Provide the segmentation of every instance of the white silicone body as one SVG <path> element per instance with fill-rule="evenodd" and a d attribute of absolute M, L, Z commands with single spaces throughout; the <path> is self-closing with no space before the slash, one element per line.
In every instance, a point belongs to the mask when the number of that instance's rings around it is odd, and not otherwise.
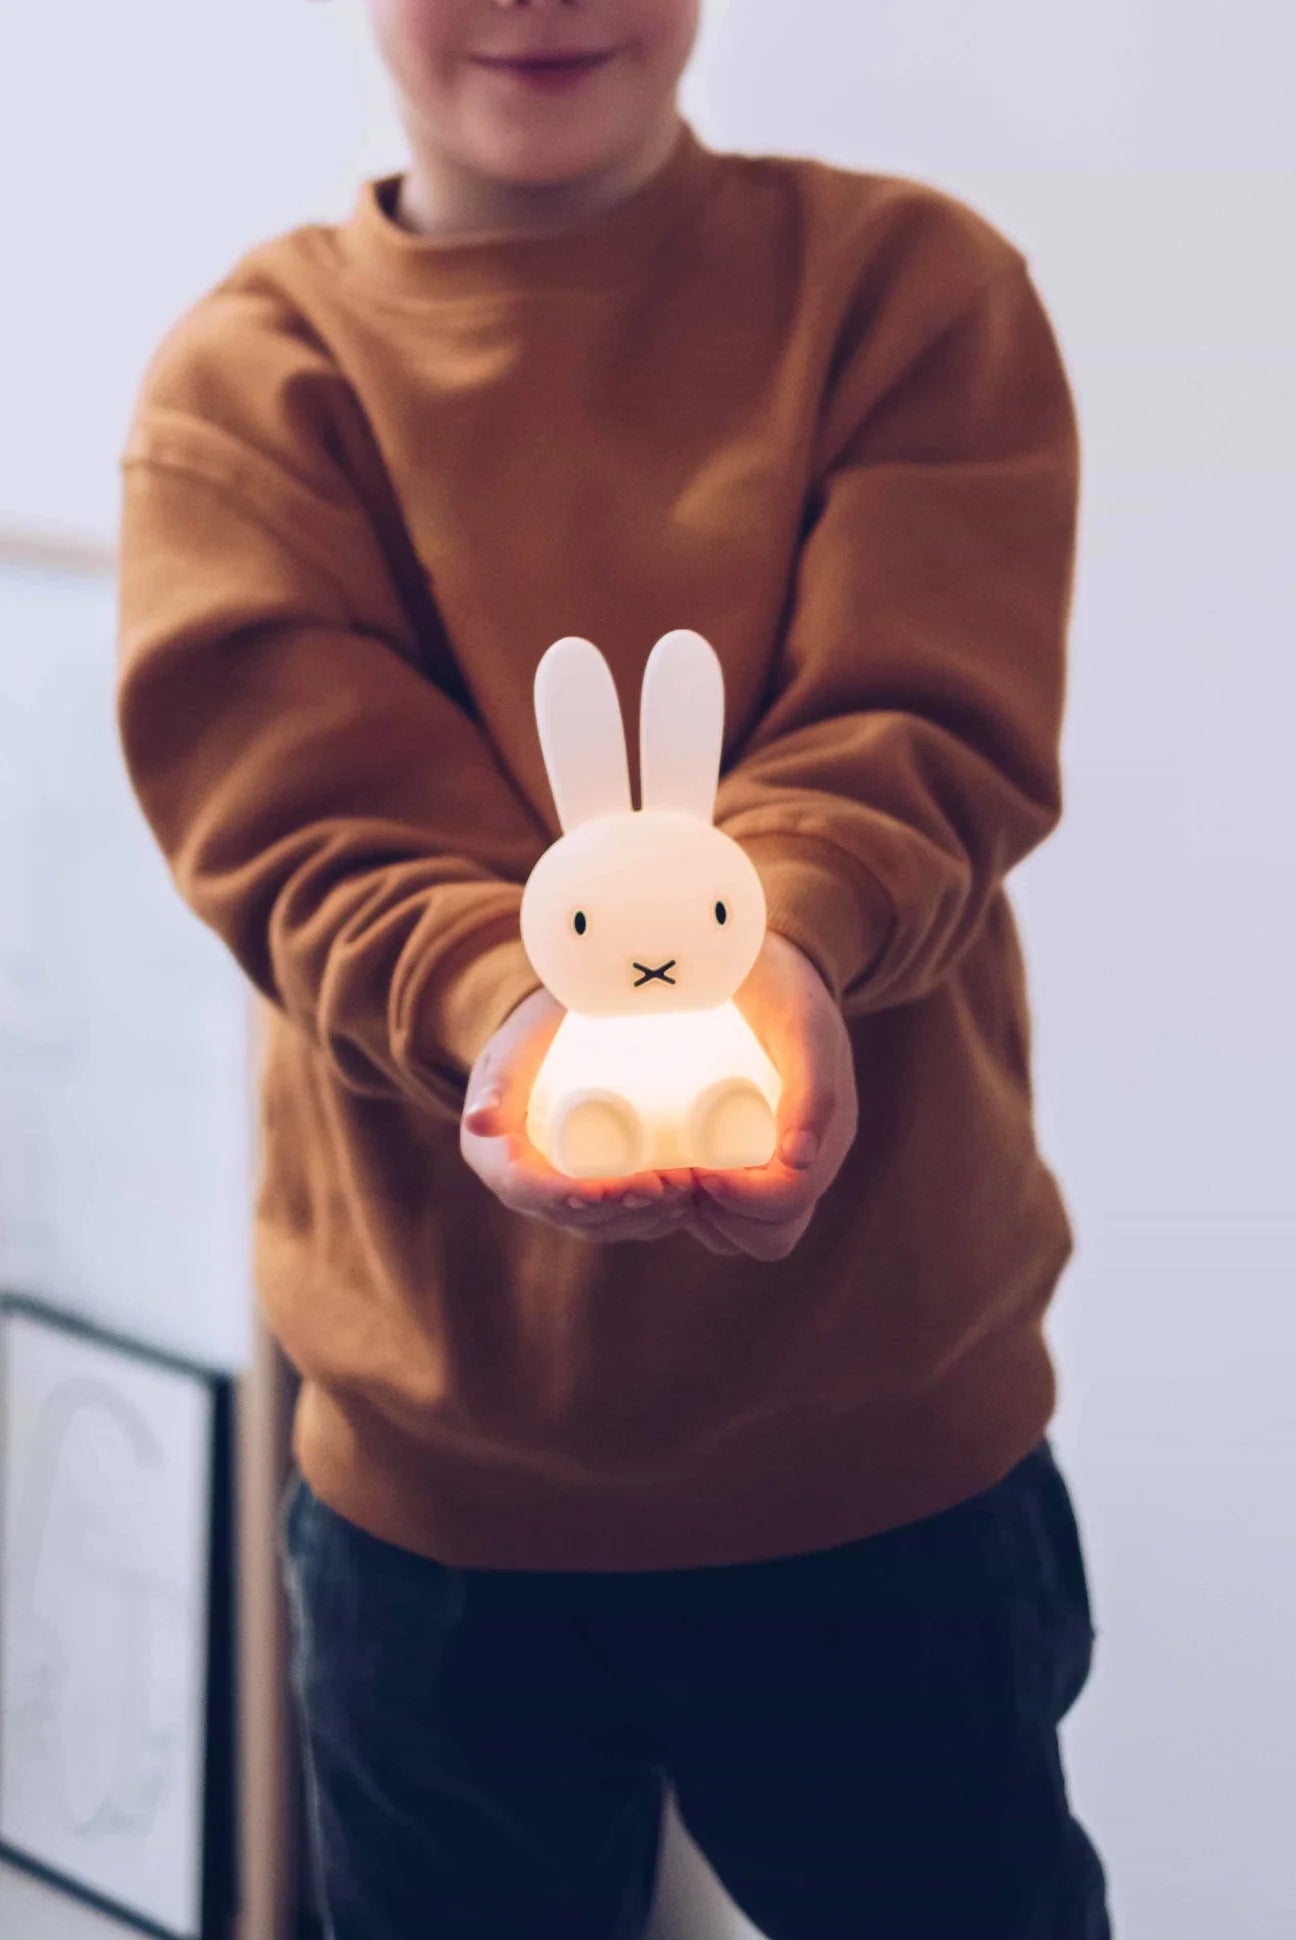
<path fill-rule="evenodd" d="M 766 1163 L 775 1150 L 775 1116 L 781 1085 L 777 1070 L 732 1001 L 707 1010 L 665 1013 L 645 1020 L 628 1017 L 590 1017 L 570 1012 L 564 1017 L 534 1081 L 527 1118 L 527 1135 L 557 1170 L 583 1178 L 619 1176 L 643 1169 L 744 1167 Z M 610 1116 L 602 1123 L 590 1114 L 583 1134 L 577 1108 L 591 1099 L 605 1102 Z M 620 1149 L 621 1127 L 631 1143 Z"/>

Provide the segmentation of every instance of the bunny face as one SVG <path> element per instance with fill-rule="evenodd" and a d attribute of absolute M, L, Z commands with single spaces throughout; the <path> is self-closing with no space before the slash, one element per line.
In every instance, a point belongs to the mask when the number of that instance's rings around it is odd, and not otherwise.
<path fill-rule="evenodd" d="M 521 938 L 538 976 L 567 1009 L 593 1015 L 708 1008 L 730 999 L 753 965 L 764 937 L 767 911 L 760 877 L 743 850 L 711 822 L 723 741 L 723 674 L 714 651 L 700 634 L 682 628 L 659 638 L 644 668 L 640 712 L 642 809 L 632 808 L 620 707 L 611 671 L 596 646 L 574 635 L 558 640 L 543 655 L 535 676 L 536 711 L 542 751 L 564 834 L 540 857 L 525 886 L 521 909 Z"/>
<path fill-rule="evenodd" d="M 589 1015 L 634 1014 L 713 1007 L 730 999 L 756 960 L 766 928 L 765 897 L 758 873 L 742 849 L 724 833 L 686 813 L 646 810 L 592 820 L 554 843 L 534 866 L 523 893 L 520 916 L 522 942 L 537 974 L 566 1009 Z"/>

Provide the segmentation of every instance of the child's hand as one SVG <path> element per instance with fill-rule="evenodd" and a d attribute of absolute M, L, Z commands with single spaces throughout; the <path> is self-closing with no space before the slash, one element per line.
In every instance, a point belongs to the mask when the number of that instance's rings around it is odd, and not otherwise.
<path fill-rule="evenodd" d="M 857 1133 L 858 1105 L 851 1043 L 840 1009 L 815 967 L 800 949 L 777 932 L 769 931 L 752 971 L 734 1000 L 765 1047 L 783 1081 L 777 1120 L 779 1145 L 766 1166 L 728 1170 L 694 1169 L 695 1200 L 685 1219 L 685 1229 L 716 1252 L 745 1252 L 759 1259 L 780 1259 L 789 1254 L 808 1225 L 817 1201 L 835 1177 Z M 803 1144 L 806 1133 L 816 1144 L 813 1153 Z"/>
<path fill-rule="evenodd" d="M 648 1171 L 607 1182 L 571 1179 L 551 1166 L 526 1135 L 525 1118 L 532 1084 L 565 1011 L 547 990 L 540 989 L 518 1004 L 483 1048 L 469 1075 L 459 1141 L 466 1162 L 509 1208 L 603 1242 L 654 1238 L 678 1228 L 692 1196 L 690 1170 Z"/>
<path fill-rule="evenodd" d="M 545 989 L 523 999 L 484 1047 L 469 1076 L 460 1140 L 464 1159 L 507 1206 L 596 1240 L 649 1239 L 683 1229 L 712 1251 L 773 1260 L 787 1256 L 805 1230 L 820 1196 L 835 1176 L 856 1134 L 857 1101 L 850 1042 L 841 1013 L 819 974 L 804 953 L 776 932 L 768 932 L 755 966 L 734 999 L 764 1045 L 784 1081 L 778 1116 L 779 1151 L 763 1168 L 647 1171 L 611 1181 L 574 1180 L 556 1171 L 525 1135 L 525 1117 L 532 1084 L 565 1011 Z M 785 1142 L 798 1131 L 818 1140 L 816 1156 Z"/>

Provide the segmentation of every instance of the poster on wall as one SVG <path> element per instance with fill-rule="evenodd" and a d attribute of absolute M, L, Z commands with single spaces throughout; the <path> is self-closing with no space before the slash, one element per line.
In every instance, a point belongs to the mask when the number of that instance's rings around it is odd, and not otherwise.
<path fill-rule="evenodd" d="M 216 1940 L 236 1904 L 230 1377 L 96 1327 L 21 1293 L 0 1293 L 0 1856 L 140 1930 L 171 1940 Z"/>

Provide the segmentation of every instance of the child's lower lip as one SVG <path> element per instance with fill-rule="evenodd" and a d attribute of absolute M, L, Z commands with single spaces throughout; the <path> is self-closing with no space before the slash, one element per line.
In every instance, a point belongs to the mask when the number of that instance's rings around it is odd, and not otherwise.
<path fill-rule="evenodd" d="M 497 72 L 515 78 L 532 87 L 545 92 L 562 92 L 578 84 L 585 78 L 605 67 L 615 56 L 610 53 L 596 58 L 567 63 L 534 64 L 493 61 L 482 63 Z"/>

